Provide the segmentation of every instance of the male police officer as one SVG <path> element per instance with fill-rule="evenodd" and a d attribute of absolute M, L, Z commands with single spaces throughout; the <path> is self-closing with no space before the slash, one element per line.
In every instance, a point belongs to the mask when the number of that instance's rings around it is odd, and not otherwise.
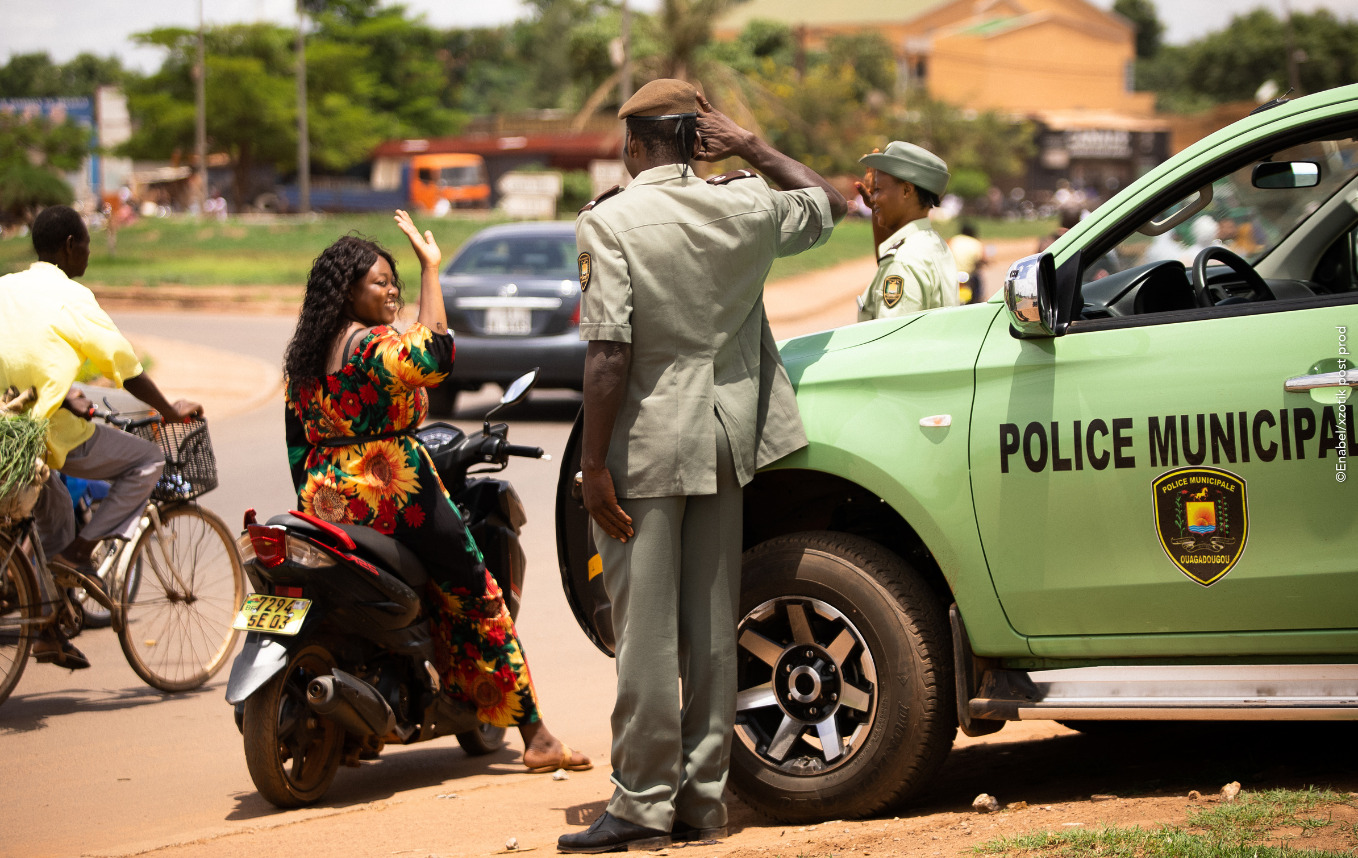
<path fill-rule="evenodd" d="M 778 356 L 762 303 L 763 283 L 774 257 L 799 253 L 826 240 L 847 204 L 828 182 L 714 110 L 691 84 L 675 80 L 656 80 L 641 88 L 618 112 L 626 124 L 623 160 L 634 181 L 588 205 L 577 222 L 582 307 L 581 336 L 589 341 L 584 382 L 583 499 L 591 516 L 617 636 L 618 692 L 612 723 L 615 791 L 606 811 L 588 830 L 560 837 L 562 852 L 603 852 L 724 836 L 727 813 L 722 798 L 728 767 L 735 706 L 735 639 L 742 532 L 741 487 L 762 467 L 807 443 L 788 378 Z M 689 160 L 713 160 L 739 155 L 785 191 L 776 191 L 744 169 L 705 181 L 693 175 Z"/>
<path fill-rule="evenodd" d="M 875 152 L 859 159 L 868 168 L 863 182 L 855 184 L 862 200 L 871 208 L 875 250 L 880 265 L 873 281 L 859 298 L 859 321 L 901 315 L 929 308 L 959 305 L 959 284 L 955 258 L 929 221 L 929 210 L 937 205 L 950 177 L 945 162 L 923 148 L 907 142 L 893 140 L 883 152 Z"/>

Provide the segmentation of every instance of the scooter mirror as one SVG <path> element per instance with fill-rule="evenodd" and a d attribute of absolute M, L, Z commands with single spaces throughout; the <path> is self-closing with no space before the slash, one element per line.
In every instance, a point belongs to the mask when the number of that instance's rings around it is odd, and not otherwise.
<path fill-rule="evenodd" d="M 499 403 L 490 410 L 485 416 L 485 420 L 487 427 L 491 417 L 499 411 L 505 408 L 518 403 L 523 400 L 534 385 L 539 372 L 539 368 L 535 368 L 515 380 L 506 387 Z"/>

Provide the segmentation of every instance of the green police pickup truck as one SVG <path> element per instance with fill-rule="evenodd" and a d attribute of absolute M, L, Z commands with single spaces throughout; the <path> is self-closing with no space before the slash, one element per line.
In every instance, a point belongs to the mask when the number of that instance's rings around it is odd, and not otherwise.
<path fill-rule="evenodd" d="M 731 784 L 744 801 L 780 820 L 797 821 L 877 814 L 920 794 L 943 762 L 958 731 L 981 735 L 1015 720 L 1054 719 L 1080 729 L 1111 721 L 1358 719 L 1358 487 L 1348 477 L 1358 336 L 1358 90 L 1357 84 L 1271 106 L 1197 143 L 1137 180 L 1051 246 L 1011 267 L 1001 300 L 861 324 L 793 339 L 781 345 L 811 444 L 758 474 L 745 493 L 745 557 L 739 640 L 740 679 Z M 579 450 L 567 449 L 558 496 L 558 539 L 565 589 L 585 633 L 609 652 L 613 635 L 581 504 L 571 494 Z"/>

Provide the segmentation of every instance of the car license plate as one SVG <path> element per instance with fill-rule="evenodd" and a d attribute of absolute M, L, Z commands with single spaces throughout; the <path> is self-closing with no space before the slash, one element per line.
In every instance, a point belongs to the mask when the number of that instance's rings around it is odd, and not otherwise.
<path fill-rule="evenodd" d="M 494 335 L 523 335 L 531 333 L 532 327 L 532 314 L 530 309 L 515 307 L 492 307 L 485 310 L 484 333 Z"/>
<path fill-rule="evenodd" d="M 304 618 L 311 604 L 311 600 L 271 596 L 260 594 L 251 594 L 244 602 L 233 623 L 233 628 L 282 635 L 296 635 L 300 630 Z"/>

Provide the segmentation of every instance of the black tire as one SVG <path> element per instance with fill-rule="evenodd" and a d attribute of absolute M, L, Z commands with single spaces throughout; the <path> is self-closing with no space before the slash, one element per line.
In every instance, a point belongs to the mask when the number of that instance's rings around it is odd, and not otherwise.
<path fill-rule="evenodd" d="M 270 803 L 280 808 L 293 808 L 308 805 L 320 799 L 332 783 L 341 759 L 345 737 L 344 729 L 334 722 L 315 713 L 306 703 L 306 688 L 313 678 L 331 673 L 335 665 L 333 658 L 324 647 L 311 645 L 291 655 L 285 668 L 245 701 L 243 720 L 244 745 L 247 767 L 258 792 Z"/>
<path fill-rule="evenodd" d="M 777 537 L 748 551 L 744 557 L 737 669 L 739 689 L 730 785 L 743 801 L 776 821 L 797 822 L 870 816 L 909 800 L 926 786 L 948 755 L 957 728 L 949 633 L 944 607 L 918 572 L 898 556 L 865 538 L 840 533 L 810 532 Z M 826 750 L 836 737 L 840 748 Z"/>
<path fill-rule="evenodd" d="M 451 417 L 455 415 L 457 399 L 460 390 L 446 380 L 442 385 L 428 390 L 429 401 L 429 413 L 430 417 L 441 416 Z"/>
<path fill-rule="evenodd" d="M 218 516 L 193 504 L 159 510 L 159 526 L 145 528 L 131 550 L 120 592 L 123 620 L 119 640 L 130 666 L 148 684 L 164 692 L 182 692 L 202 686 L 228 662 L 240 633 L 231 624 L 245 596 L 247 584 L 240 558 L 227 527 Z"/>
<path fill-rule="evenodd" d="M 0 536 L 0 599 L 0 705 L 6 700 L 16 686 L 25 669 L 33 642 L 36 638 L 41 617 L 41 603 L 36 580 L 30 563 L 8 537 Z"/>
<path fill-rule="evenodd" d="M 463 750 L 470 756 L 480 756 L 489 754 L 499 750 L 505 746 L 506 728 L 482 723 L 478 729 L 456 734 L 456 739 Z"/>

